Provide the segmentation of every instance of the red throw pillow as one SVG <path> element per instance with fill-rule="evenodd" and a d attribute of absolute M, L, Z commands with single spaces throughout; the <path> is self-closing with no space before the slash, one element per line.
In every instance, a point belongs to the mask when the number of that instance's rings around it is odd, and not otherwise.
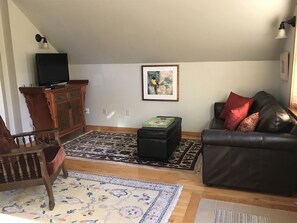
<path fill-rule="evenodd" d="M 248 132 L 252 132 L 254 131 L 259 120 L 259 112 L 255 112 L 257 113 L 254 113 L 244 119 L 239 125 L 237 129 L 237 131 Z"/>
<path fill-rule="evenodd" d="M 243 119 L 247 117 L 249 107 L 249 103 L 246 103 L 242 106 L 237 108 L 231 109 L 228 113 L 224 123 L 224 128 L 230 130 L 235 130 L 241 122 Z"/>
<path fill-rule="evenodd" d="M 219 117 L 224 120 L 226 119 L 228 112 L 232 109 L 237 108 L 242 106 L 246 103 L 250 104 L 249 105 L 248 109 L 250 108 L 253 102 L 253 98 L 251 98 L 243 97 L 232 92 L 230 92 L 229 96 Z"/>

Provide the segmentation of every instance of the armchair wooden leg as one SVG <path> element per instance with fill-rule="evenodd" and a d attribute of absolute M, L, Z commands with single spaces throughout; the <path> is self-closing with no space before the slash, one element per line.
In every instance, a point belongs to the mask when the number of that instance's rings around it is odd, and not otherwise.
<path fill-rule="evenodd" d="M 66 178 L 68 177 L 68 172 L 65 167 L 63 162 L 62 167 L 63 177 Z"/>
<path fill-rule="evenodd" d="M 49 200 L 49 209 L 52 210 L 53 210 L 55 206 L 55 202 L 53 197 L 52 199 L 54 200 Z"/>
<path fill-rule="evenodd" d="M 54 209 L 55 204 L 52 188 L 52 186 L 50 182 L 46 182 L 45 180 L 45 185 L 47 192 L 49 200 L 49 209 L 52 210 Z"/>

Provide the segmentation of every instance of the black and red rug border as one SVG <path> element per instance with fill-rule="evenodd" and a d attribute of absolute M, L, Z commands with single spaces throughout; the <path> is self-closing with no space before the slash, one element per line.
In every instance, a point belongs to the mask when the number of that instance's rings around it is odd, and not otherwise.
<path fill-rule="evenodd" d="M 180 144 L 167 161 L 154 160 L 142 159 L 137 156 L 137 138 L 136 134 L 130 133 L 107 132 L 99 131 L 90 131 L 74 139 L 64 143 L 63 144 L 68 158 L 78 158 L 102 161 L 108 161 L 125 163 L 151 166 L 186 170 L 194 170 L 197 162 L 201 147 L 201 143 L 200 140 L 188 139 L 182 139 Z"/>

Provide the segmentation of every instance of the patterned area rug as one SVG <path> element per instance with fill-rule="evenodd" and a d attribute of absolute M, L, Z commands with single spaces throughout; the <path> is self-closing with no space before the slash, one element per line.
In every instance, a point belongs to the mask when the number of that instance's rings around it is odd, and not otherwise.
<path fill-rule="evenodd" d="M 194 223 L 296 223 L 297 216 L 297 212 L 292 212 L 274 209 L 236 203 L 207 199 L 201 199 L 199 203 L 198 209 Z"/>
<path fill-rule="evenodd" d="M 72 140 L 63 144 L 66 151 L 67 156 L 99 160 L 137 164 L 171 168 L 187 170 L 194 170 L 198 157 L 201 146 L 200 141 L 196 140 L 182 139 L 180 144 L 167 161 L 159 161 L 140 159 L 137 155 L 137 138 L 135 134 L 91 131 Z"/>
<path fill-rule="evenodd" d="M 69 177 L 65 179 L 58 177 L 53 186 L 53 191 L 56 204 L 54 210 L 49 211 L 48 206 L 48 199 L 45 187 L 41 186 L 2 192 L 0 192 L 0 197 L 1 213 L 32 220 L 40 222 L 61 223 L 98 223 L 102 222 L 109 223 L 145 223 L 143 222 L 156 223 L 167 222 L 178 200 L 182 187 L 178 185 L 174 185 L 111 177 L 94 174 L 88 174 L 79 172 L 69 171 Z M 4 218 L 0 214 L 0 223 Z"/>

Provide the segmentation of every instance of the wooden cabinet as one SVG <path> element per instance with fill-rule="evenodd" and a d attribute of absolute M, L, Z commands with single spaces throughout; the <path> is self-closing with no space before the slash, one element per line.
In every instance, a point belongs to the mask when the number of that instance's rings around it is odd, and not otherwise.
<path fill-rule="evenodd" d="M 53 128 L 60 128 L 60 136 L 66 135 L 74 131 L 81 129 L 85 130 L 85 99 L 87 80 L 73 81 L 75 80 L 71 81 L 65 86 L 54 89 L 48 89 L 44 87 L 20 87 L 19 89 L 24 95 L 35 130 L 41 130 Z"/>

